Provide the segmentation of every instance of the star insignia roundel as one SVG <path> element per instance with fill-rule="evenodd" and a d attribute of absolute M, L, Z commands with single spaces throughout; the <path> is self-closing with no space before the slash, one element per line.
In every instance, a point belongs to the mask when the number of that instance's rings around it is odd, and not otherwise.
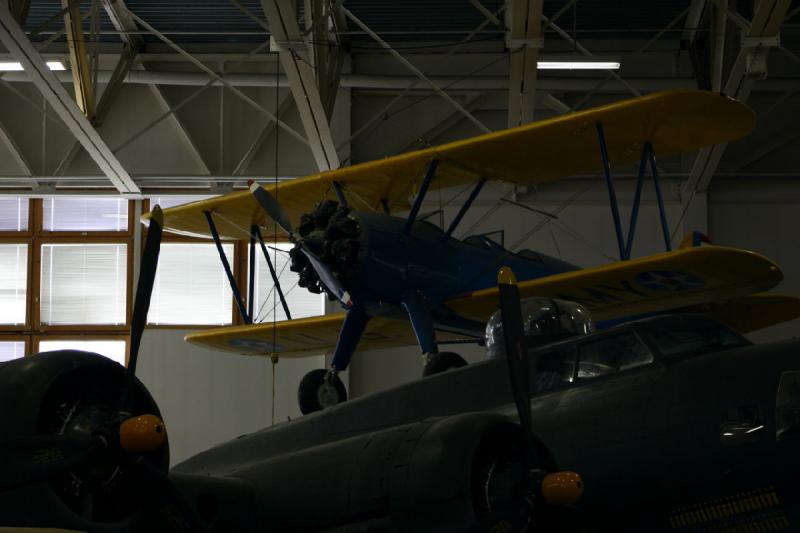
<path fill-rule="evenodd" d="M 698 277 L 688 273 L 673 271 L 647 271 L 636 276 L 635 281 L 639 284 L 648 289 L 656 291 L 678 292 L 700 288 L 704 285 L 704 281 Z"/>

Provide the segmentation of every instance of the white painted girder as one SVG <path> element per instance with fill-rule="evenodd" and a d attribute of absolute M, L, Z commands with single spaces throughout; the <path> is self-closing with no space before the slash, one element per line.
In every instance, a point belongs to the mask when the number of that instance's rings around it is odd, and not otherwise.
<path fill-rule="evenodd" d="M 751 47 L 743 45 L 738 53 L 722 92 L 726 95 L 746 103 L 755 82 L 766 77 L 766 58 L 771 48 L 762 45 Z M 763 0 L 757 3 L 752 22 L 748 25 L 741 25 L 743 37 L 749 39 L 767 38 L 776 37 L 791 4 L 791 0 Z M 699 151 L 691 169 L 690 176 L 684 188 L 684 192 L 690 199 L 694 193 L 707 191 L 728 144 L 719 144 Z"/>
<path fill-rule="evenodd" d="M 537 64 L 542 43 L 542 0 L 508 0 L 511 9 L 505 9 L 508 22 L 507 43 L 510 53 L 508 108 L 508 127 L 513 127 L 533 121 L 536 99 Z"/>
<path fill-rule="evenodd" d="M 313 156 L 320 171 L 338 168 L 340 163 L 325 110 L 316 81 L 314 71 L 296 17 L 293 3 L 289 0 L 262 0 L 262 4 L 273 38 L 281 47 L 279 55 L 301 118 Z"/>
<path fill-rule="evenodd" d="M 128 173 L 72 99 L 57 78 L 47 67 L 44 61 L 11 14 L 5 2 L 0 2 L 0 39 L 12 55 L 20 62 L 33 83 L 38 88 L 61 119 L 95 162 L 103 173 L 121 193 L 139 194 L 140 190 Z"/>

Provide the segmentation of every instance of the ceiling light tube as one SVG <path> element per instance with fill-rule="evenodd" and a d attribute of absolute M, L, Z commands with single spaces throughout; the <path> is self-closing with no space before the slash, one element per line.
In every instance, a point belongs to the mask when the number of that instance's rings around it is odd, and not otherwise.
<path fill-rule="evenodd" d="M 23 68 L 20 62 L 10 62 L 6 61 L 4 62 L 0 62 L 0 72 L 4 72 L 23 71 Z M 61 71 L 66 70 L 64 64 L 60 61 L 47 61 L 46 64 L 49 69 L 53 71 Z"/>
<path fill-rule="evenodd" d="M 562 60 L 553 60 L 551 61 L 538 61 L 537 66 L 538 70 L 618 70 L 620 67 L 620 61 L 582 61 L 570 60 L 566 61 Z"/>

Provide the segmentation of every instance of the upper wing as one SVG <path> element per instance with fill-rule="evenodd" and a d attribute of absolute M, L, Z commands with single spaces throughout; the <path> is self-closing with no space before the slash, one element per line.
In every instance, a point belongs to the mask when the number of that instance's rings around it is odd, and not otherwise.
<path fill-rule="evenodd" d="M 184 337 L 186 341 L 215 349 L 250 355 L 268 356 L 276 354 L 282 357 L 299 357 L 329 353 L 334 351 L 345 312 L 335 314 L 284 321 L 218 328 L 191 333 Z M 416 345 L 417 341 L 407 320 L 396 320 L 380 317 L 371 319 L 358 345 L 358 350 L 366 350 Z M 444 332 L 439 332 L 436 337 L 441 341 L 467 338 Z"/>
<path fill-rule="evenodd" d="M 650 141 L 658 155 L 677 153 L 740 138 L 751 130 L 755 122 L 755 114 L 745 105 L 717 93 L 689 90 L 678 90 L 653 94 L 421 150 L 312 175 L 265 187 L 276 197 L 296 225 L 302 213 L 310 211 L 314 204 L 326 198 L 336 199 L 331 184 L 336 181 L 343 187 L 351 205 L 360 210 L 378 209 L 385 200 L 393 211 L 409 209 L 408 200 L 416 191 L 431 160 L 437 159 L 439 163 L 431 189 L 443 188 L 471 182 L 481 177 L 526 185 L 534 184 L 601 168 L 595 124 L 602 123 L 611 165 L 618 166 L 639 161 L 643 144 Z M 252 225 L 267 226 L 270 222 L 247 190 L 164 210 L 164 230 L 177 233 L 208 236 L 208 229 L 202 212 L 213 211 L 218 231 L 223 238 L 246 238 Z"/>
<path fill-rule="evenodd" d="M 753 252 L 717 246 L 705 246 L 663 253 L 626 261 L 520 282 L 519 289 L 522 297 L 551 297 L 579 302 L 587 306 L 596 320 L 603 320 L 682 308 L 694 305 L 727 300 L 767 290 L 778 284 L 784 278 L 779 267 L 768 259 Z M 497 287 L 492 287 L 446 302 L 447 306 L 459 315 L 484 322 L 499 307 Z"/>

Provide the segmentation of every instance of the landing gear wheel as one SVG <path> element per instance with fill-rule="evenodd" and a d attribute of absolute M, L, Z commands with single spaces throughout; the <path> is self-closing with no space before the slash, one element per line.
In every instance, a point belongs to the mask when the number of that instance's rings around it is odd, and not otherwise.
<path fill-rule="evenodd" d="M 300 382 L 298 392 L 298 404 L 303 415 L 331 407 L 347 400 L 347 393 L 344 384 L 338 376 L 324 369 L 316 369 L 306 374 Z"/>
<path fill-rule="evenodd" d="M 423 377 L 440 373 L 451 369 L 463 367 L 467 365 L 467 363 L 459 354 L 452 352 L 440 352 L 442 353 L 433 354 L 428 360 L 423 369 Z"/>

